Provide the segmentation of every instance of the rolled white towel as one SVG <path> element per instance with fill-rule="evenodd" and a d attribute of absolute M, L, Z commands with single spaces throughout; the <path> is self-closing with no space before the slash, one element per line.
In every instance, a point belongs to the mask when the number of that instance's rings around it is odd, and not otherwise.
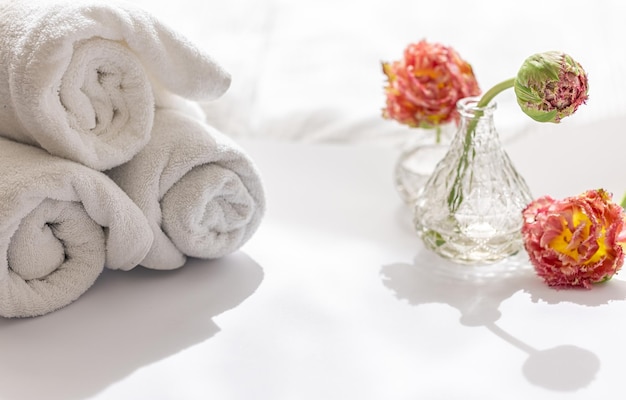
<path fill-rule="evenodd" d="M 261 178 L 253 160 L 234 142 L 210 126 L 178 111 L 157 109 L 151 141 L 131 161 L 106 172 L 135 202 L 147 217 L 154 233 L 154 244 L 141 265 L 154 269 L 173 269 L 184 265 L 187 256 L 202 258 L 217 258 L 233 252 L 239 248 L 253 235 L 260 223 L 265 210 L 265 198 Z"/>
<path fill-rule="evenodd" d="M 0 254 L 4 255 L 0 260 L 0 317 L 26 317 L 46 314 L 73 302 L 90 287 L 104 268 L 131 270 L 145 257 L 152 243 L 153 235 L 145 216 L 120 188 L 104 174 L 77 163 L 54 156 L 39 148 L 0 138 Z"/>
<path fill-rule="evenodd" d="M 94 0 L 2 0 L 0 7 L 0 135 L 25 143 L 40 146 L 52 154 L 76 161 L 95 169 L 104 170 L 128 161 L 148 142 L 155 106 L 171 106 L 181 99 L 210 100 L 221 96 L 230 86 L 230 75 L 208 55 L 145 11 L 129 4 Z"/>

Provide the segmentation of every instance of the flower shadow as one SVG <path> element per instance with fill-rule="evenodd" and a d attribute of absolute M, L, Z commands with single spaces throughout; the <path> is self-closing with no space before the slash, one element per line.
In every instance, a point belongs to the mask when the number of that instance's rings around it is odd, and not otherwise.
<path fill-rule="evenodd" d="M 583 388 L 589 385 L 595 378 L 600 369 L 600 361 L 597 355 L 586 349 L 571 345 L 561 345 L 552 348 L 534 352 L 529 355 L 522 368 L 524 375 L 528 381 L 538 386 L 557 391 L 575 391 Z"/>
<path fill-rule="evenodd" d="M 208 261 L 192 259 L 182 268 L 172 271 L 159 271 L 137 268 L 128 272 L 105 270 L 94 286 L 76 302 L 56 312 L 40 317 L 28 319 L 0 319 L 0 398 L 67 400 L 87 398 L 129 375 L 140 367 L 152 363 L 213 337 L 220 329 L 213 321 L 213 317 L 238 305 L 256 291 L 263 278 L 262 268 L 241 251 L 221 259 Z"/>
<path fill-rule="evenodd" d="M 589 386 L 600 369 L 600 359 L 588 350 L 569 344 L 538 350 L 502 329 L 496 324 L 501 317 L 500 305 L 516 293 L 527 293 L 533 303 L 544 302 L 550 304 L 569 302 L 590 307 L 605 305 L 613 301 L 626 301 L 626 282 L 617 280 L 595 287 L 593 295 L 588 290 L 578 289 L 556 290 L 547 286 L 535 274 L 524 252 L 503 262 L 489 266 L 468 267 L 452 263 L 422 248 L 415 258 L 413 264 L 399 263 L 382 266 L 381 274 L 383 284 L 399 299 L 416 306 L 431 304 L 446 304 L 460 312 L 459 322 L 464 326 L 483 327 L 499 338 L 529 355 L 521 369 L 524 376 L 531 384 L 555 391 L 574 391 Z"/>
<path fill-rule="evenodd" d="M 511 345 L 527 353 L 528 357 L 522 367 L 523 376 L 532 384 L 548 389 L 558 391 L 576 391 L 589 385 L 595 378 L 600 369 L 600 361 L 597 355 L 586 349 L 571 345 L 560 345 L 552 348 L 540 350 L 536 349 L 505 331 L 495 324 L 488 324 L 487 328 L 490 332 Z"/>
<path fill-rule="evenodd" d="M 591 290 L 579 288 L 566 288 L 560 289 L 550 288 L 538 279 L 536 279 L 523 288 L 524 292 L 528 293 L 534 303 L 544 302 L 548 304 L 571 303 L 589 307 L 595 307 L 605 305 L 615 301 L 626 301 L 626 281 L 616 278 L 603 283 L 595 284 Z"/>

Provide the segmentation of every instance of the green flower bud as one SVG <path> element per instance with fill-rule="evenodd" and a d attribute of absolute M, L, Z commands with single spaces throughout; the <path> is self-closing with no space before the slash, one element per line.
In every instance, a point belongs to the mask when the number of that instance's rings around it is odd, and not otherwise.
<path fill-rule="evenodd" d="M 574 113 L 580 105 L 585 103 L 588 98 L 588 81 L 587 76 L 581 65 L 568 55 L 561 52 L 551 51 L 532 55 L 525 60 L 518 73 L 514 83 L 514 88 L 518 103 L 523 111 L 534 120 L 541 122 L 553 122 L 558 123 L 561 119 Z"/>

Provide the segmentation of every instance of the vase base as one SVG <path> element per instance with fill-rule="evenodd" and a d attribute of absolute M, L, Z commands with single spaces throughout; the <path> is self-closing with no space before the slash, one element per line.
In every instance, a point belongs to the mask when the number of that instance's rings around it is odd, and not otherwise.
<path fill-rule="evenodd" d="M 458 264 L 471 265 L 492 264 L 519 253 L 523 248 L 522 238 L 519 231 L 484 238 L 463 236 L 458 234 L 445 234 L 439 231 L 418 228 L 418 234 L 422 239 L 426 247 L 442 257 L 450 260 Z"/>
<path fill-rule="evenodd" d="M 450 280 L 466 281 L 487 283 L 488 282 L 500 282 L 508 277 L 517 276 L 523 274 L 532 273 L 533 269 L 529 261 L 527 253 L 522 250 L 512 255 L 495 262 L 485 263 L 478 262 L 469 264 L 462 264 L 433 253 L 430 249 L 425 249 L 430 253 L 439 258 L 439 260 L 429 265 L 431 274 Z"/>

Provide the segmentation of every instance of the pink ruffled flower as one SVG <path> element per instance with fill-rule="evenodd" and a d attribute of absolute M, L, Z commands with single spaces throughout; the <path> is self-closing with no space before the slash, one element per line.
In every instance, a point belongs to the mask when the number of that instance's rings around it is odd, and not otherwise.
<path fill-rule="evenodd" d="M 470 64 L 463 60 L 453 48 L 436 43 L 431 43 L 424 40 L 417 43 L 409 44 L 404 51 L 404 58 L 390 63 L 383 62 L 382 67 L 388 81 L 385 88 L 386 98 L 386 106 L 383 110 L 383 118 L 392 119 L 411 127 L 433 128 L 439 125 L 453 121 L 458 121 L 459 116 L 456 110 L 456 102 L 464 97 L 476 96 L 480 94 L 480 89 Z"/>
<path fill-rule="evenodd" d="M 624 259 L 623 247 L 626 243 L 626 231 L 624 221 L 625 216 L 622 207 L 612 202 L 612 195 L 602 189 L 588 191 L 578 196 L 557 200 L 547 196 L 534 200 L 524 209 L 522 233 L 526 250 L 537 273 L 548 285 L 560 287 L 568 286 L 590 288 L 592 284 L 608 280 L 621 269 Z"/>

